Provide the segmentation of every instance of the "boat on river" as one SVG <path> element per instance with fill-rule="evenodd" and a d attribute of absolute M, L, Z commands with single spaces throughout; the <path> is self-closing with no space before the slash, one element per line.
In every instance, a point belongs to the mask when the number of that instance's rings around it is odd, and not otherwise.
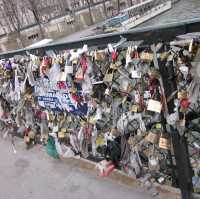
<path fill-rule="evenodd" d="M 126 9 L 125 9 L 119 12 L 121 13 L 115 17 L 109 19 L 105 21 L 101 27 L 104 33 L 105 32 L 124 31 L 131 29 L 151 19 L 156 16 L 169 10 L 172 8 L 172 1 L 170 0 L 144 0 L 144 1 Z"/>

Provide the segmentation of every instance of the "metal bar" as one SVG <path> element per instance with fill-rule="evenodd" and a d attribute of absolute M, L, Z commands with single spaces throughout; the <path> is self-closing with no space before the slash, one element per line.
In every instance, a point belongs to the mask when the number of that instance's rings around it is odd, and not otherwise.
<path fill-rule="evenodd" d="M 172 141 L 176 163 L 176 172 L 178 175 L 178 184 L 181 191 L 181 198 L 184 199 L 192 199 L 192 171 L 189 158 L 188 148 L 186 139 L 184 135 L 183 136 L 179 135 L 177 129 L 172 126 L 170 126 L 171 135 Z M 163 80 L 166 98 L 172 93 L 177 90 L 177 89 L 176 81 L 174 77 L 174 73 L 173 64 L 172 63 L 167 66 L 163 63 L 160 63 L 159 68 L 160 66 L 160 72 Z M 174 112 L 174 103 L 172 99 L 167 105 L 168 105 L 168 109 L 169 113 L 170 114 Z"/>
<path fill-rule="evenodd" d="M 82 47 L 86 43 L 89 47 L 93 46 L 100 47 L 98 48 L 104 47 L 109 43 L 116 43 L 120 40 L 120 36 L 122 36 L 128 40 L 126 41 L 143 41 L 143 43 L 150 44 L 161 41 L 169 42 L 177 36 L 183 34 L 191 32 L 199 32 L 200 30 L 200 18 L 195 18 L 197 19 L 188 20 L 176 23 L 172 23 L 163 25 L 142 28 L 138 28 L 131 30 L 123 32 L 117 33 L 101 34 L 103 35 L 92 36 L 74 41 L 70 42 L 66 42 L 58 43 L 57 42 L 39 47 L 35 48 L 26 48 L 18 50 L 6 52 L 0 54 L 0 58 L 8 58 L 13 56 L 17 54 L 20 55 L 26 54 L 26 51 L 32 52 L 36 52 L 38 50 L 60 50 L 76 48 Z"/>
<path fill-rule="evenodd" d="M 94 46 L 99 47 L 105 47 L 109 43 L 117 43 L 120 39 L 120 35 L 127 39 L 127 41 L 142 41 L 146 44 L 151 44 L 156 43 L 160 41 L 169 42 L 177 36 L 182 34 L 194 32 L 200 32 L 200 18 L 196 18 L 198 19 L 189 20 L 177 23 L 174 23 L 152 27 L 143 28 L 139 28 L 132 30 L 120 33 L 114 33 L 94 36 L 83 39 L 80 39 L 76 41 L 59 43 L 55 43 L 35 48 L 27 48 L 0 54 L 0 58 L 8 58 L 13 56 L 17 54 L 24 54 L 28 51 L 31 52 L 35 52 L 39 50 L 45 51 L 48 50 L 61 50 L 82 47 L 85 43 L 90 47 Z M 174 149 L 174 153 L 176 161 L 176 170 L 178 174 L 179 187 L 181 188 L 182 199 L 188 199 L 192 198 L 192 188 L 191 173 L 192 175 L 189 159 L 187 144 L 184 136 L 180 136 L 177 130 L 171 127 L 171 133 L 172 141 Z M 163 81 L 164 90 L 167 98 L 175 91 L 177 90 L 175 81 L 174 77 L 174 73 L 172 64 L 167 67 L 164 64 L 160 63 L 159 67 Z M 173 100 L 167 103 L 169 113 L 173 113 Z"/>

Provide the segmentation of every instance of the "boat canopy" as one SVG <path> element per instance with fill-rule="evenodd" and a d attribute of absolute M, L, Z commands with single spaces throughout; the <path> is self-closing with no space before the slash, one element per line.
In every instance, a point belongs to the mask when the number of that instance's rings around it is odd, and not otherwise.
<path fill-rule="evenodd" d="M 108 26 L 110 27 L 119 25 L 124 21 L 128 19 L 128 15 L 126 14 L 121 14 L 113 18 L 107 20 L 103 25 Z"/>

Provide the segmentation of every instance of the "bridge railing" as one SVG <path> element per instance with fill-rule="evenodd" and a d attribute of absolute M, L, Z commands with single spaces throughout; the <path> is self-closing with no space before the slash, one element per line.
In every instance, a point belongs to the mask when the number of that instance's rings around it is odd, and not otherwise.
<path fill-rule="evenodd" d="M 0 54 L 0 59 L 4 59 L 12 57 L 15 55 L 25 55 L 29 53 L 39 54 L 45 54 L 45 52 L 49 50 L 58 51 L 69 49 L 81 48 L 85 44 L 87 44 L 89 48 L 94 48 L 98 49 L 105 48 L 108 43 L 118 43 L 123 37 L 127 41 L 122 45 L 129 45 L 130 43 L 139 42 L 139 45 L 148 45 L 155 44 L 161 42 L 167 43 L 173 40 L 178 36 L 183 34 L 190 33 L 200 32 L 200 18 L 193 19 L 164 25 L 153 26 L 153 27 L 138 28 L 131 30 L 123 32 L 98 35 L 85 38 L 81 38 L 75 41 L 58 43 L 59 42 L 54 42 L 50 44 L 38 47 L 32 48 L 26 48 L 13 51 L 6 52 Z M 171 133 L 172 141 L 174 149 L 174 153 L 176 162 L 176 169 L 178 174 L 179 184 L 181 191 L 183 199 L 188 199 L 193 197 L 191 195 L 192 191 L 192 177 L 190 174 L 191 169 L 188 152 L 188 148 L 186 140 L 180 136 L 176 129 L 171 126 Z M 169 79 L 175 75 L 169 73 L 170 77 L 166 75 L 163 69 L 160 65 L 159 67 L 163 81 L 169 81 Z M 166 93 L 172 93 L 176 90 L 176 86 L 174 87 L 170 87 L 164 84 L 164 89 Z M 168 105 L 169 112 L 173 112 L 173 106 L 170 106 L 170 104 L 166 104 Z"/>

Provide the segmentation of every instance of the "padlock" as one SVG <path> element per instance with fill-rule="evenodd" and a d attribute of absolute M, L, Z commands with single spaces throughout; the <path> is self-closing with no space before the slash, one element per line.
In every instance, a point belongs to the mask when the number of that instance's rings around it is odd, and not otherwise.
<path fill-rule="evenodd" d="M 178 122 L 178 124 L 179 126 L 184 128 L 186 124 L 185 113 L 183 119 L 180 119 Z"/>
<path fill-rule="evenodd" d="M 115 63 L 111 63 L 110 66 L 111 69 L 116 70 L 117 68 Z"/>
<path fill-rule="evenodd" d="M 111 131 L 112 136 L 116 137 L 120 136 L 120 132 L 116 129 L 118 128 L 112 128 Z"/>
<path fill-rule="evenodd" d="M 130 136 L 128 140 L 128 144 L 132 146 L 134 146 L 136 142 L 136 141 L 135 137 L 131 136 Z"/>
<path fill-rule="evenodd" d="M 158 70 L 154 68 L 151 68 L 148 72 L 149 75 L 151 79 L 159 79 L 160 78 L 160 74 Z"/>
<path fill-rule="evenodd" d="M 140 79 L 142 74 L 141 73 L 141 72 L 136 70 L 132 70 L 131 77 L 136 79 Z"/>
<path fill-rule="evenodd" d="M 151 171 L 159 171 L 160 168 L 159 161 L 158 157 L 154 155 L 150 155 L 148 158 L 148 166 Z"/>
<path fill-rule="evenodd" d="M 47 73 L 49 68 L 50 68 L 52 61 L 52 59 L 48 57 L 44 57 L 41 64 L 40 69 L 40 74 L 43 78 Z"/>
<path fill-rule="evenodd" d="M 112 69 L 111 69 L 107 71 L 104 77 L 104 80 L 102 81 L 107 82 L 112 82 L 114 73 Z"/>
<path fill-rule="evenodd" d="M 73 74 L 73 65 L 65 65 L 65 73 L 68 74 Z"/>
<path fill-rule="evenodd" d="M 140 59 L 146 61 L 152 61 L 153 59 L 153 53 L 143 52 L 141 53 L 140 54 Z"/>
<path fill-rule="evenodd" d="M 162 108 L 162 105 L 159 101 L 151 99 L 149 100 L 148 101 L 147 110 L 150 111 L 160 113 Z"/>
<path fill-rule="evenodd" d="M 78 63 L 78 59 L 73 59 L 72 61 L 72 65 L 77 65 Z"/>
<path fill-rule="evenodd" d="M 59 129 L 58 125 L 57 125 L 53 127 L 53 133 L 57 133 Z"/>
<path fill-rule="evenodd" d="M 103 52 L 95 51 L 94 53 L 94 57 L 95 61 L 103 61 L 105 58 L 105 54 Z"/>
<path fill-rule="evenodd" d="M 67 73 L 65 72 L 60 72 L 60 73 L 57 80 L 59 83 L 59 81 L 62 82 L 66 82 L 67 77 Z"/>
<path fill-rule="evenodd" d="M 114 70 L 117 70 L 122 64 L 122 62 L 120 61 L 118 61 L 114 63 L 111 63 L 110 68 Z"/>
<path fill-rule="evenodd" d="M 162 62 L 163 61 L 167 59 L 169 55 L 169 53 L 168 52 L 164 52 L 160 54 L 160 58 Z"/>
<path fill-rule="evenodd" d="M 34 139 L 35 137 L 35 133 L 31 130 L 28 134 L 28 136 L 30 139 Z"/>
<path fill-rule="evenodd" d="M 162 127 L 161 123 L 156 123 L 156 127 L 155 125 L 156 129 L 161 129 Z"/>
<path fill-rule="evenodd" d="M 83 81 L 84 79 L 84 75 L 82 67 L 79 67 L 75 75 L 75 80 L 78 81 Z"/>
<path fill-rule="evenodd" d="M 65 132 L 61 130 L 61 131 L 58 132 L 58 138 L 62 139 L 65 138 Z"/>
<path fill-rule="evenodd" d="M 103 146 L 105 143 L 104 137 L 101 133 L 97 138 L 96 141 L 96 145 L 99 146 Z"/>
<path fill-rule="evenodd" d="M 138 105 L 132 105 L 131 110 L 133 112 L 137 113 L 138 111 Z"/>
<path fill-rule="evenodd" d="M 158 144 L 159 138 L 159 133 L 157 132 L 153 132 L 151 130 L 145 138 L 145 140 L 153 144 Z"/>
<path fill-rule="evenodd" d="M 186 99 L 188 98 L 188 94 L 187 91 L 183 90 L 181 91 L 179 91 L 177 95 L 177 96 L 179 100 Z"/>
<path fill-rule="evenodd" d="M 159 148 L 169 150 L 171 145 L 170 142 L 170 140 L 168 138 L 161 136 L 159 140 Z"/>

